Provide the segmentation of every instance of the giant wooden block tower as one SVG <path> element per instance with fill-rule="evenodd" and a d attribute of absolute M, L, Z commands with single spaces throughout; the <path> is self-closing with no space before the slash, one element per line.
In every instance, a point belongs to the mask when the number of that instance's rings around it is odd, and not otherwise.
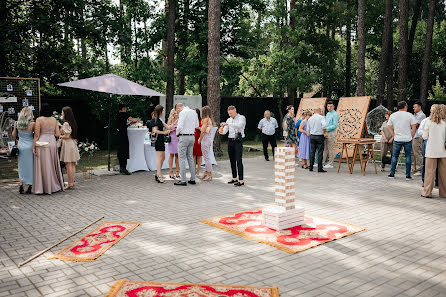
<path fill-rule="evenodd" d="M 275 160 L 275 205 L 264 209 L 263 212 L 263 226 L 277 230 L 281 230 L 304 224 L 304 207 L 296 207 L 295 202 L 295 152 L 294 148 L 282 147 L 276 147 L 274 156 Z"/>

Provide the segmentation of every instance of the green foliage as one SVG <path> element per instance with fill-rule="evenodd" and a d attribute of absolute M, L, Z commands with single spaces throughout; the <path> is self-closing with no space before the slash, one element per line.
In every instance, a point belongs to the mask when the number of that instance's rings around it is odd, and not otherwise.
<path fill-rule="evenodd" d="M 51 0 L 31 1 L 8 0 L 0 2 L 0 29 L 3 37 L 0 49 L 0 76 L 40 77 L 42 81 L 42 96 L 89 96 L 93 112 L 102 120 L 107 120 L 110 107 L 114 113 L 118 100 L 129 102 L 131 110 L 145 114 L 152 103 L 149 98 L 109 98 L 105 95 L 63 89 L 56 86 L 60 82 L 112 72 L 161 92 L 166 89 L 165 48 L 161 45 L 167 34 L 167 16 L 164 10 L 164 0 Z M 356 1 L 347 0 L 295 0 L 295 10 L 290 11 L 290 1 L 280 0 L 221 0 L 221 39 L 221 96 L 286 96 L 290 89 L 297 89 L 300 93 L 310 90 L 314 84 L 322 85 L 322 94 L 335 98 L 343 96 L 346 73 L 346 25 L 350 23 L 352 30 L 352 90 L 355 84 L 356 54 L 355 34 L 357 17 Z M 177 0 L 176 47 L 175 65 L 177 87 L 180 80 L 180 75 L 184 76 L 185 93 L 206 95 L 208 4 L 207 0 Z M 367 1 L 366 26 L 366 92 L 373 96 L 376 89 L 384 19 L 384 1 Z M 446 26 L 444 1 L 439 1 L 436 10 L 429 82 L 431 93 L 437 96 L 446 85 Z M 408 97 L 418 98 L 420 77 L 426 35 L 427 1 L 422 1 L 422 14 L 418 24 L 408 74 Z M 394 56 L 395 78 L 397 73 L 398 17 L 398 1 L 394 1 Z M 410 18 L 412 18 L 415 1 L 410 1 Z M 294 19 L 294 28 L 290 25 Z"/>
<path fill-rule="evenodd" d="M 441 86 L 438 78 L 434 87 L 433 85 L 432 93 L 431 91 L 428 98 L 430 100 L 446 100 L 446 87 Z"/>

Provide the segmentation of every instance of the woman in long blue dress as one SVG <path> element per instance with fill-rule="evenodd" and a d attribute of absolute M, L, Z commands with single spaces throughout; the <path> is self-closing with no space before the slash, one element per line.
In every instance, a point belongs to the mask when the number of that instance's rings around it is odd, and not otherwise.
<path fill-rule="evenodd" d="M 307 123 L 312 114 L 311 112 L 307 111 L 305 114 L 299 127 L 299 131 L 301 132 L 301 135 L 299 143 L 298 158 L 302 159 L 302 164 L 303 162 L 302 168 L 307 169 L 308 167 L 307 160 L 309 160 L 310 156 L 310 135 L 307 128 Z"/>
<path fill-rule="evenodd" d="M 19 193 L 22 194 L 24 193 L 24 184 L 28 185 L 28 190 L 27 188 L 26 194 L 31 194 L 32 190 L 33 180 L 34 165 L 33 144 L 33 136 L 34 129 L 33 114 L 32 110 L 28 107 L 24 107 L 21 111 L 19 115 L 18 121 L 14 123 L 13 137 L 19 137 L 18 146 L 18 168 L 20 183 Z"/>

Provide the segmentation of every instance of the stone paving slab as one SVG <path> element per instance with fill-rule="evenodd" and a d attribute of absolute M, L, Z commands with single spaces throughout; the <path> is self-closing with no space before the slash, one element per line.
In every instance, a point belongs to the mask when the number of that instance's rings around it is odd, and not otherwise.
<path fill-rule="evenodd" d="M 229 161 L 219 162 L 212 182 L 200 182 L 195 186 L 176 188 L 171 180 L 164 185 L 155 183 L 153 172 L 139 172 L 129 176 L 101 176 L 77 183 L 76 190 L 50 195 L 19 195 L 16 185 L 0 184 L 0 296 L 103 296 L 117 279 L 156 281 L 214 283 L 266 286 L 278 286 L 282 297 L 303 296 L 446 296 L 446 199 L 424 199 L 420 197 L 421 180 L 406 181 L 401 171 L 395 180 L 387 179 L 387 173 L 374 174 L 368 167 L 366 177 L 362 176 L 357 165 L 353 175 L 348 174 L 345 165 L 339 175 L 334 169 L 324 174 L 296 168 L 296 200 L 310 214 L 363 226 L 368 230 L 295 254 L 290 254 L 201 223 L 202 219 L 265 206 L 273 202 L 273 162 L 266 162 L 261 158 L 245 159 L 246 187 L 236 188 L 225 183 L 230 177 Z M 139 221 L 143 224 L 93 262 L 66 262 L 46 258 L 88 232 L 90 228 L 21 268 L 16 267 L 19 263 L 103 215 L 109 221 Z M 438 189 L 434 193 L 438 198 Z"/>

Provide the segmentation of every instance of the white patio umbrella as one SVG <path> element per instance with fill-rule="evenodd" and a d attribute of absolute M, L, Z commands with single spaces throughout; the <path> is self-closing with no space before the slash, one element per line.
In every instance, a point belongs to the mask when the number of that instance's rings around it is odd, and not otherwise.
<path fill-rule="evenodd" d="M 110 94 L 110 99 L 113 94 L 119 95 L 154 96 L 164 96 L 164 94 L 160 93 L 148 88 L 138 84 L 116 75 L 112 74 L 105 74 L 105 75 L 68 82 L 60 83 L 59 82 L 59 86 L 74 88 L 93 91 L 106 93 Z M 108 131 L 108 170 L 110 170 L 110 135 L 111 133 L 110 128 L 111 114 L 111 110 L 109 110 Z"/>

